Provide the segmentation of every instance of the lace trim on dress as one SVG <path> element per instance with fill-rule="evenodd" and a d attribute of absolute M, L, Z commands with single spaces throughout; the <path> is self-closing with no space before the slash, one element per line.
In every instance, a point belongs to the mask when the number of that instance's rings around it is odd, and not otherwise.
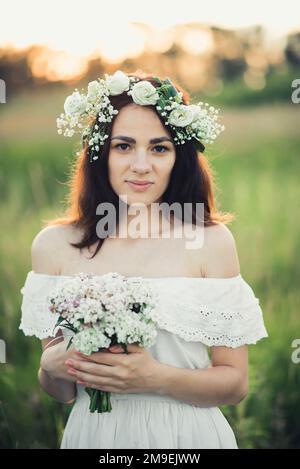
<path fill-rule="evenodd" d="M 158 327 L 177 335 L 187 341 L 197 341 L 209 346 L 227 346 L 233 348 L 247 344 L 253 344 L 262 338 L 269 337 L 264 325 L 263 315 L 258 300 L 255 296 L 252 289 L 240 275 L 217 283 L 214 278 L 210 283 L 209 278 L 204 279 L 191 277 L 145 278 L 155 288 L 158 295 L 158 304 L 154 311 Z M 23 298 L 21 309 L 22 313 L 19 329 L 23 330 L 25 335 L 35 336 L 41 339 L 55 336 L 60 327 L 54 328 L 59 315 L 49 312 L 47 305 L 47 297 L 53 287 L 59 282 L 63 282 L 66 276 L 54 276 L 38 274 L 31 271 L 28 275 L 21 291 Z"/>

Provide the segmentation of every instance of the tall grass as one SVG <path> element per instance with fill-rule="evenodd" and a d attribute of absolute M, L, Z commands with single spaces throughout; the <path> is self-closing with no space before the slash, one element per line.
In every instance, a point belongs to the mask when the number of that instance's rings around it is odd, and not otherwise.
<path fill-rule="evenodd" d="M 230 227 L 235 237 L 239 254 L 242 274 L 259 298 L 270 337 L 250 347 L 250 391 L 248 397 L 237 406 L 225 406 L 221 408 L 234 428 L 240 448 L 261 448 L 300 447 L 300 366 L 291 362 L 292 340 L 300 336 L 299 295 L 300 235 L 300 222 L 298 214 L 300 195 L 299 173 L 300 165 L 299 150 L 300 144 L 298 110 L 288 105 L 248 109 L 228 109 L 226 126 L 228 130 L 215 146 L 206 150 L 216 172 L 218 185 L 217 198 L 221 209 L 236 213 L 236 219 Z M 20 290 L 30 269 L 30 245 L 43 220 L 61 214 L 67 190 L 66 182 L 74 144 L 57 136 L 51 126 L 55 124 L 54 118 L 60 111 L 57 98 L 41 95 L 17 100 L 0 113 L 1 196 L 0 205 L 1 226 L 0 245 L 0 337 L 7 343 L 7 364 L 0 364 L 0 446 L 4 448 L 53 448 L 59 446 L 64 425 L 71 408 L 57 403 L 39 389 L 37 377 L 41 348 L 39 339 L 25 337 L 19 329 L 21 297 Z M 29 126 L 24 119 L 28 114 L 26 107 L 30 104 L 33 115 Z M 44 111 L 44 118 L 39 123 L 41 107 Z"/>

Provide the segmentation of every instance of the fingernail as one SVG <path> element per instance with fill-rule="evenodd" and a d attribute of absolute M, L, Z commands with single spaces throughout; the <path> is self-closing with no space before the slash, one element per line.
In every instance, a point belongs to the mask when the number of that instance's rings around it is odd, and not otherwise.
<path fill-rule="evenodd" d="M 72 375 L 76 374 L 76 370 L 75 370 L 71 368 L 70 367 L 67 371 L 69 372 L 67 373 L 74 374 Z"/>
<path fill-rule="evenodd" d="M 69 359 L 68 358 L 65 362 L 65 364 L 73 366 L 72 365 L 74 364 L 73 360 Z"/>

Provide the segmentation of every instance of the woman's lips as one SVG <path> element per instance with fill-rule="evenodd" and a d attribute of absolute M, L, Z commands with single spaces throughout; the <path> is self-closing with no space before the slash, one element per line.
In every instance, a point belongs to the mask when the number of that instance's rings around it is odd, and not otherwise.
<path fill-rule="evenodd" d="M 140 192 L 146 191 L 153 183 L 139 183 L 139 184 L 131 182 L 132 181 L 126 181 L 129 186 L 135 191 Z"/>

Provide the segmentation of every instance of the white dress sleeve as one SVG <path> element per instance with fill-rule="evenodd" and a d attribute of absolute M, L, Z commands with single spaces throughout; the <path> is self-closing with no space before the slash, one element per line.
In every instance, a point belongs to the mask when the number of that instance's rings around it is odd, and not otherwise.
<path fill-rule="evenodd" d="M 259 340 L 268 336 L 264 323 L 263 315 L 259 301 L 249 284 L 239 275 L 235 277 L 221 279 L 189 277 L 179 277 L 157 278 L 150 281 L 158 293 L 158 300 L 153 314 L 157 322 L 158 328 L 163 329 L 177 335 L 186 341 L 197 341 L 209 346 L 225 346 L 233 348 L 248 344 L 254 344 Z M 51 290 L 60 282 L 64 280 L 64 276 L 41 274 L 30 271 L 21 290 L 23 296 L 21 322 L 19 327 L 26 335 L 35 336 L 40 339 L 55 336 L 58 329 L 62 329 L 63 335 L 70 335 L 65 328 L 55 327 L 59 315 L 51 313 L 48 307 L 48 296 Z"/>
<path fill-rule="evenodd" d="M 265 326 L 262 312 L 259 301 L 249 284 L 244 280 L 241 274 L 235 277 L 227 278 L 192 278 L 172 279 L 166 283 L 162 282 L 156 284 L 160 300 L 158 306 L 155 310 L 155 314 L 159 327 L 177 335 L 187 341 L 198 341 L 208 346 L 225 346 L 233 348 L 248 344 L 254 344 L 259 340 L 268 336 Z"/>
<path fill-rule="evenodd" d="M 50 337 L 54 337 L 60 327 L 54 328 L 58 318 L 58 315 L 49 311 L 47 298 L 49 293 L 57 284 L 61 278 L 60 276 L 51 275 L 36 273 L 33 271 L 29 271 L 24 284 L 20 291 L 23 295 L 21 307 L 21 319 L 19 327 L 27 336 L 35 336 L 40 339 Z"/>

